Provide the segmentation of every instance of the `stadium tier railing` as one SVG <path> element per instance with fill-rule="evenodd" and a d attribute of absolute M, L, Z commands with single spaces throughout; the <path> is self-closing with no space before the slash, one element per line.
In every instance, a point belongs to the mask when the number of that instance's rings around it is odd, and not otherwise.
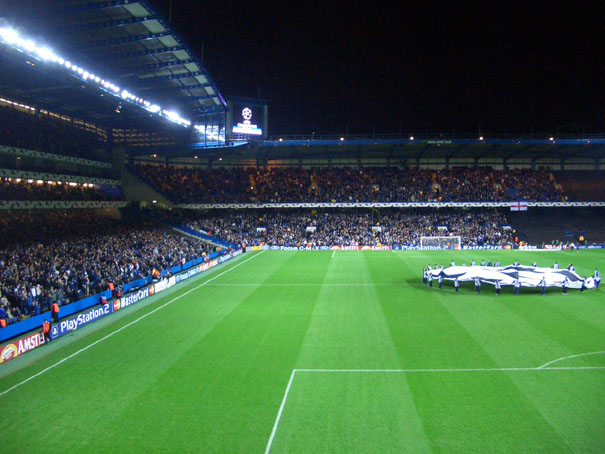
<path fill-rule="evenodd" d="M 85 176 L 49 173 L 45 172 L 28 171 L 9 169 L 0 168 L 0 177 L 37 180 L 50 181 L 55 181 L 81 183 L 89 183 L 103 185 L 120 186 L 124 183 L 120 180 Z"/>
<path fill-rule="evenodd" d="M 111 163 L 64 155 L 55 154 L 21 148 L 0 145 L 0 153 L 11 155 L 17 157 L 35 158 L 48 160 L 50 161 L 65 162 L 74 164 L 85 165 L 92 167 L 105 168 L 111 168 L 112 164 Z"/>
<path fill-rule="evenodd" d="M 51 209 L 89 209 L 112 208 L 123 208 L 128 206 L 132 203 L 128 201 L 0 201 L 0 210 L 28 210 Z"/>
<path fill-rule="evenodd" d="M 271 208 L 509 208 L 517 202 L 507 202 L 353 202 L 349 203 L 341 202 L 275 203 L 270 202 L 264 203 L 190 203 L 176 204 L 176 208 L 201 210 L 199 209 L 248 209 Z M 601 207 L 605 206 L 605 201 L 596 201 L 592 202 L 522 202 L 529 207 Z"/>

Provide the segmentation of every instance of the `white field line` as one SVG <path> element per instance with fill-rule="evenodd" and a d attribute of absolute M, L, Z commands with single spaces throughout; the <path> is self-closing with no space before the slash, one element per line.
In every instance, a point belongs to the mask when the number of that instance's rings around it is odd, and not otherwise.
<path fill-rule="evenodd" d="M 573 355 L 556 359 L 538 367 L 538 369 L 544 369 L 553 364 L 569 359 L 581 357 L 594 355 L 605 354 L 605 351 L 594 351 L 596 352 L 591 352 Z"/>
<path fill-rule="evenodd" d="M 296 372 L 313 373 L 446 373 L 469 372 L 506 372 L 529 371 L 534 371 L 557 370 L 561 371 L 570 370 L 605 370 L 605 366 L 579 366 L 575 367 L 555 367 L 545 368 L 541 367 L 511 368 L 458 368 L 430 369 L 296 369 Z"/>
<path fill-rule="evenodd" d="M 210 286 L 259 286 L 259 285 L 266 286 L 284 286 L 288 287 L 297 286 L 344 286 L 348 287 L 355 286 L 400 286 L 404 283 L 361 283 L 357 282 L 353 283 L 266 283 L 220 283 L 210 284 Z"/>
<path fill-rule="evenodd" d="M 163 304 L 160 306 L 134 320 L 83 348 L 66 357 L 54 364 L 5 390 L 5 391 L 0 392 L 0 397 L 43 374 L 92 347 L 140 321 L 194 291 L 225 274 L 244 264 L 265 252 L 266 251 L 261 251 L 260 253 L 253 256 L 220 273 L 197 286 Z"/>
<path fill-rule="evenodd" d="M 334 249 L 332 254 L 331 257 L 332 258 L 334 258 L 335 257 L 336 249 Z"/>
<path fill-rule="evenodd" d="M 265 454 L 269 454 L 276 432 L 288 395 L 297 369 L 293 369 L 284 394 L 277 416 L 269 439 L 266 447 Z"/>
<path fill-rule="evenodd" d="M 528 372 L 586 370 L 605 370 L 605 366 L 589 366 L 567 367 L 551 367 L 547 368 L 544 366 L 566 359 L 572 358 L 605 352 L 592 352 L 558 359 L 539 367 L 511 368 L 453 368 L 431 369 L 293 369 L 289 380 L 269 439 L 266 447 L 265 454 L 269 454 L 286 402 L 289 393 L 296 373 L 344 373 L 348 374 L 353 373 L 391 373 L 395 374 L 412 373 L 452 373 L 475 372 Z"/>

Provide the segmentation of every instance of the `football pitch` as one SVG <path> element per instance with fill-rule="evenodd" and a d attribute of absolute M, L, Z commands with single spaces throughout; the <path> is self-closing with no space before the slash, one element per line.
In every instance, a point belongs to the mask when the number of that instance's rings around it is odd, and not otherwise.
<path fill-rule="evenodd" d="M 0 426 L 3 430 L 1 453 L 360 453 L 605 453 L 605 298 L 602 289 L 563 293 L 552 287 L 544 297 L 538 289 L 523 289 L 518 297 L 508 287 L 498 296 L 489 284 L 477 295 L 472 284 L 463 284 L 457 294 L 450 283 L 429 288 L 422 284 L 422 266 L 486 260 L 550 266 L 557 260 L 564 267 L 571 262 L 582 277 L 605 268 L 605 252 L 589 250 L 578 252 L 463 251 L 449 252 L 391 251 L 271 251 L 250 253 L 57 340 L 0 367 Z"/>

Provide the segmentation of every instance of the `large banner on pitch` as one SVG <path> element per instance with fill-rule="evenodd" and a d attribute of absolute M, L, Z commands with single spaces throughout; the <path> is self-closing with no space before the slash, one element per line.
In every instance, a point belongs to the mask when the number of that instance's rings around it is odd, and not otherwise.
<path fill-rule="evenodd" d="M 545 283 L 546 287 L 562 287 L 565 283 L 568 288 L 578 289 L 585 288 L 595 288 L 596 284 L 592 277 L 584 278 L 577 274 L 576 272 L 565 269 L 557 269 L 540 267 L 522 266 L 516 266 L 512 265 L 503 267 L 477 266 L 453 266 L 443 269 L 438 269 L 428 270 L 428 275 L 433 278 L 437 278 L 441 277 L 446 280 L 454 280 L 458 279 L 459 282 L 471 282 L 478 278 L 481 282 L 495 285 L 497 281 L 503 286 L 512 286 L 518 278 L 522 287 L 539 287 L 543 278 Z"/>

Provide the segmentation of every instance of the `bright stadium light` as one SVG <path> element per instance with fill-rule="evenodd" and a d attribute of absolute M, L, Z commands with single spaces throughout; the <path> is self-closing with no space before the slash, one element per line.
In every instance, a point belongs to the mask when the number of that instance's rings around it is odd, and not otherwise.
<path fill-rule="evenodd" d="M 481 135 L 479 138 L 480 141 L 483 141 L 484 139 L 483 135 L 482 137 Z"/>
<path fill-rule="evenodd" d="M 410 136 L 410 140 L 414 141 L 412 140 L 414 140 L 414 136 Z"/>
<path fill-rule="evenodd" d="M 0 37 L 8 44 L 14 44 L 18 41 L 19 37 L 16 31 L 10 28 L 0 28 Z"/>
<path fill-rule="evenodd" d="M 43 60 L 48 61 L 59 61 L 58 57 L 54 54 L 52 50 L 47 47 L 40 47 L 42 48 L 37 48 L 36 51 L 37 55 L 41 57 Z"/>
<path fill-rule="evenodd" d="M 0 41 L 5 43 L 21 51 L 29 54 L 33 57 L 46 62 L 57 63 L 69 70 L 75 75 L 79 76 L 82 80 L 90 84 L 97 84 L 100 88 L 111 92 L 116 96 L 140 105 L 153 113 L 158 113 L 163 117 L 173 122 L 187 127 L 191 126 L 191 121 L 181 117 L 178 113 L 168 110 L 163 110 L 161 106 L 152 103 L 102 78 L 89 71 L 84 68 L 72 63 L 56 54 L 49 47 L 37 44 L 34 40 L 21 36 L 17 31 L 10 27 L 3 25 L 7 22 L 0 19 L 0 37 Z M 34 63 L 27 62 L 33 66 Z"/>
<path fill-rule="evenodd" d="M 36 50 L 36 45 L 34 41 L 28 39 L 26 40 L 20 40 L 19 43 L 21 46 L 22 47 L 29 52 L 32 52 Z"/>

